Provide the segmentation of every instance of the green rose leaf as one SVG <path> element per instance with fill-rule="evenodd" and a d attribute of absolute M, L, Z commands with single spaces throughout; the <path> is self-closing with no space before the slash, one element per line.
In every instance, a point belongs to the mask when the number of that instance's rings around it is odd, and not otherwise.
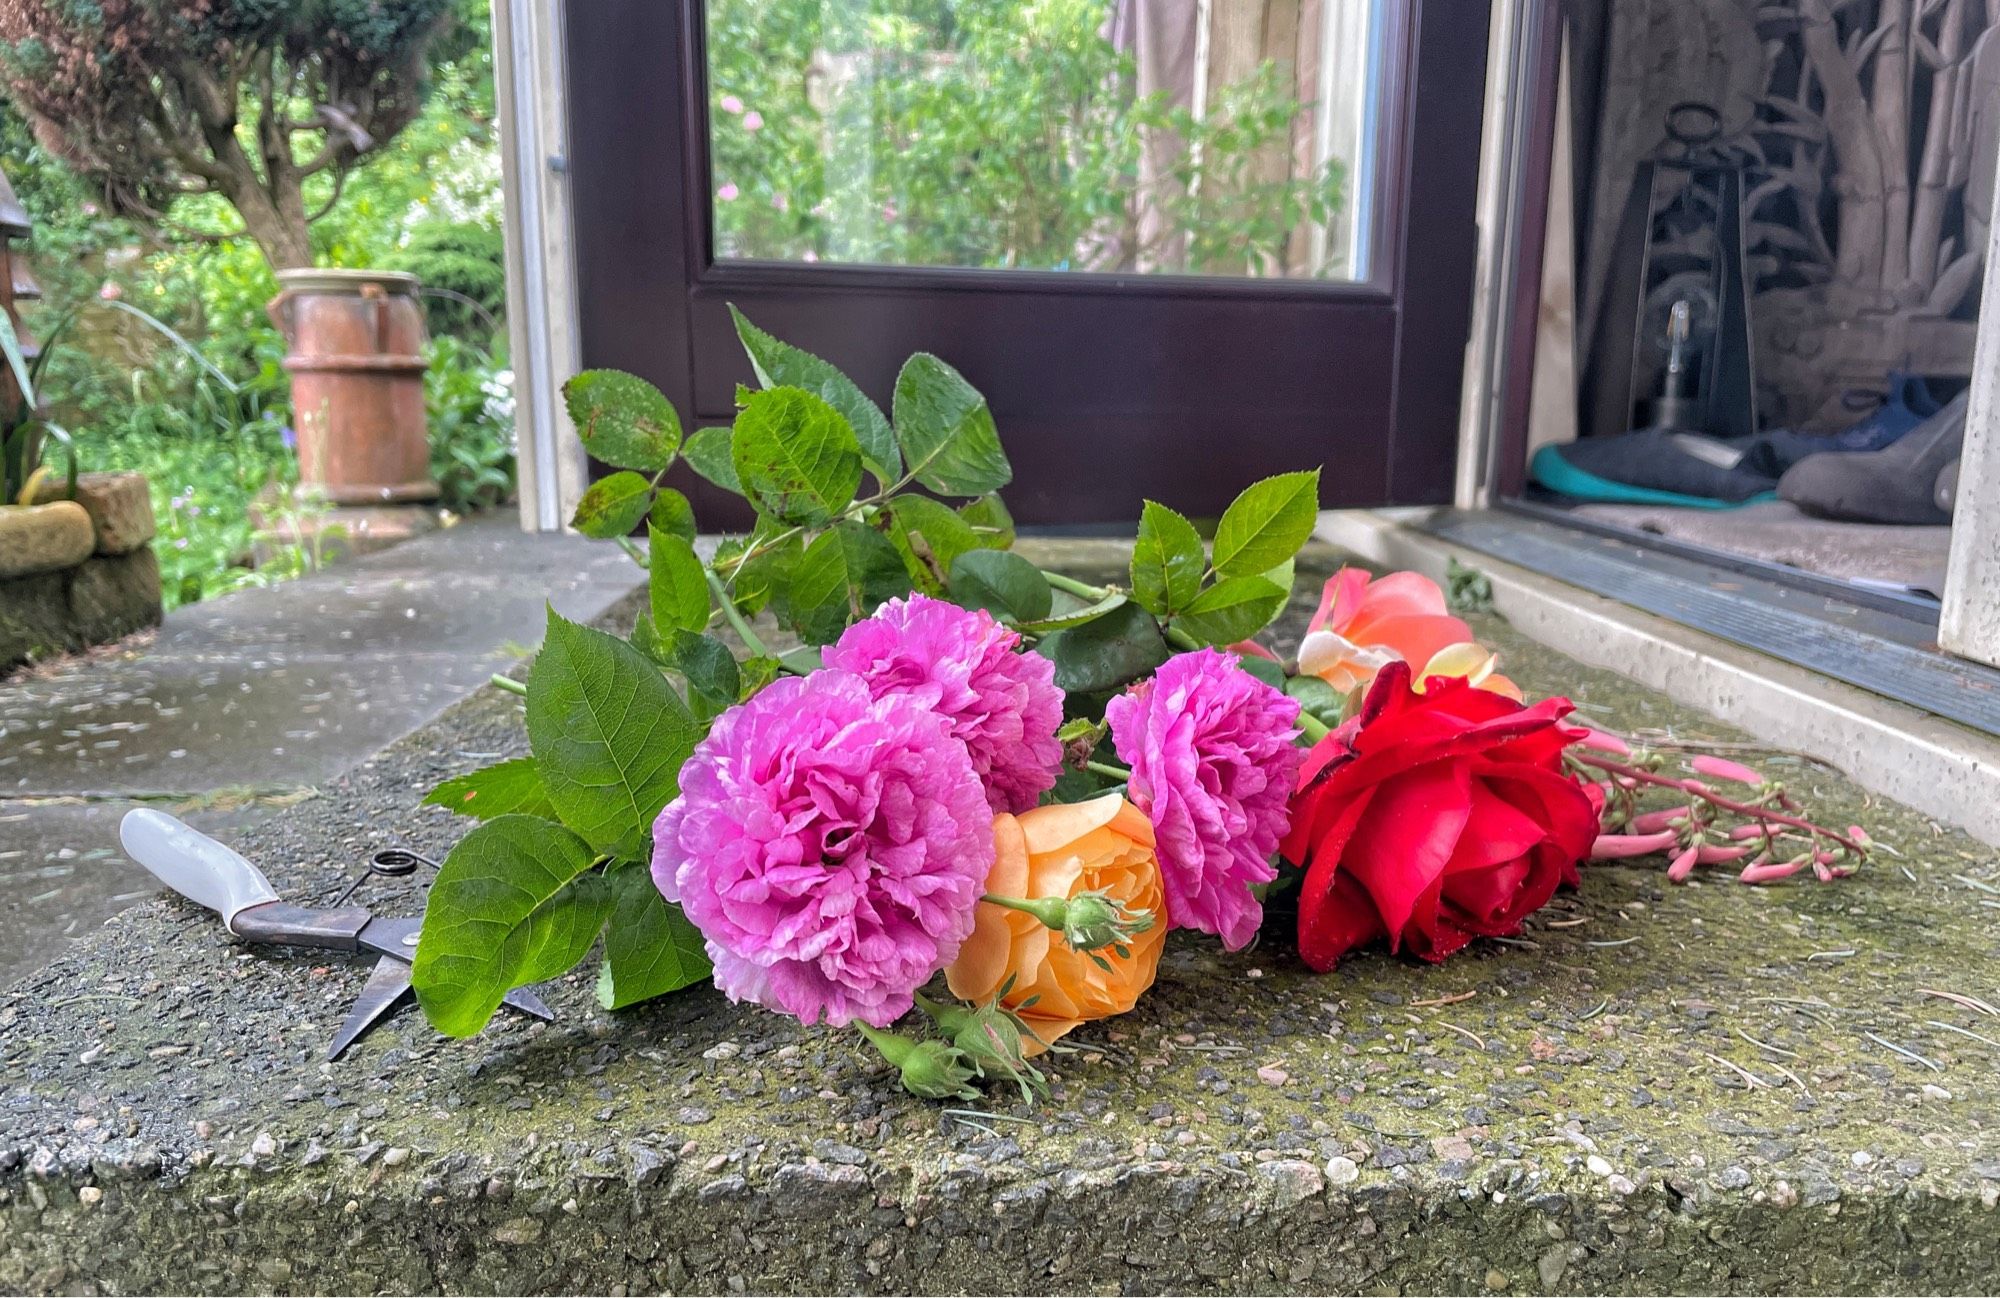
<path fill-rule="evenodd" d="M 580 500 L 571 524 L 585 535 L 599 539 L 610 539 L 627 535 L 646 517 L 651 503 L 652 485 L 647 477 L 628 470 L 613 473 L 591 484 Z"/>
<path fill-rule="evenodd" d="M 974 496 L 998 490 L 1010 481 L 1012 474 L 986 401 L 956 370 L 935 356 L 920 352 L 907 361 L 896 381 L 893 404 L 895 430 L 910 473 L 925 487 L 947 496 Z"/>
<path fill-rule="evenodd" d="M 704 568 L 688 540 L 678 535 L 649 527 L 649 558 L 648 577 L 652 616 L 655 628 L 666 639 L 672 630 L 700 631 L 707 626 L 711 606 L 709 589 Z"/>
<path fill-rule="evenodd" d="M 1031 623 L 1048 616 L 1052 606 L 1052 591 L 1045 576 L 1032 562 L 1006 550 L 974 549 L 959 555 L 950 569 L 950 592 L 954 601 L 967 608 L 982 608 L 1011 623 Z"/>
<path fill-rule="evenodd" d="M 1129 603 L 1128 597 L 1122 592 L 1111 591 L 1096 600 L 1087 603 L 1065 595 L 1065 605 L 1041 619 L 1021 624 L 1020 629 L 1033 634 L 1040 635 L 1085 625 Z"/>
<path fill-rule="evenodd" d="M 917 495 L 900 495 L 889 504 L 895 527 L 894 541 L 912 572 L 930 578 L 924 584 L 933 590 L 942 588 L 954 562 L 963 553 L 978 548 L 978 538 L 972 527 L 951 508 L 928 497 Z"/>
<path fill-rule="evenodd" d="M 792 570 L 787 602 L 792 627 L 807 644 L 822 645 L 835 641 L 848 624 L 851 608 L 847 560 L 842 536 L 837 530 L 827 530 L 814 539 Z"/>
<path fill-rule="evenodd" d="M 648 519 L 652 527 L 692 542 L 697 537 L 697 525 L 692 506 L 685 495 L 673 488 L 662 488 L 657 493 L 649 510 Z"/>
<path fill-rule="evenodd" d="M 881 532 L 859 521 L 849 520 L 836 525 L 835 532 L 840 536 L 845 557 L 848 583 L 863 614 L 871 613 L 884 601 L 910 594 L 914 587 L 905 560 L 893 542 Z"/>
<path fill-rule="evenodd" d="M 1227 508 L 1218 525 L 1213 548 L 1214 571 L 1226 578 L 1254 576 L 1268 571 L 1293 558 L 1311 536 L 1317 518 L 1319 470 L 1284 474 L 1262 480 L 1245 489 Z"/>
<path fill-rule="evenodd" d="M 1200 536 L 1190 521 L 1173 510 L 1148 499 L 1144 506 L 1130 566 L 1133 598 L 1155 615 L 1168 616 L 1187 606 L 1198 595 L 1207 563 Z"/>
<path fill-rule="evenodd" d="M 735 424 L 731 447 L 734 466 L 747 496 L 761 512 L 786 523 L 814 527 L 825 524 L 853 501 L 863 469 L 855 434 L 842 415 L 818 396 L 797 388 L 776 388 L 753 394 Z"/>
<path fill-rule="evenodd" d="M 559 617 L 551 608 L 545 644 L 532 669 L 526 706 L 526 729 L 549 797 L 563 822 L 599 850 L 638 851 L 663 805 L 678 793 L 677 773 L 699 736 L 699 727 L 674 688 L 647 657 L 625 641 Z"/>
<path fill-rule="evenodd" d="M 733 433 L 731 428 L 718 426 L 699 429 L 687 439 L 683 454 L 690 467 L 702 478 L 734 494 L 743 495 L 743 489 L 734 465 L 732 449 Z"/>
<path fill-rule="evenodd" d="M 567 406 L 584 448 L 595 458 L 617 467 L 654 472 L 670 467 L 683 438 L 678 413 L 657 388 L 634 375 L 619 370 L 584 370 L 562 386 Z"/>
<path fill-rule="evenodd" d="M 864 465 L 886 487 L 901 476 L 902 463 L 893 430 L 883 412 L 844 374 L 825 360 L 786 343 L 755 327 L 733 304 L 729 307 L 739 335 L 763 388 L 792 387 L 803 389 L 823 399 L 847 420 L 856 437 Z"/>
<path fill-rule="evenodd" d="M 747 700 L 775 680 L 783 666 L 776 657 L 754 656 L 739 663 L 740 685 L 739 701 Z"/>
<path fill-rule="evenodd" d="M 1238 655 L 1238 665 L 1243 671 L 1275 689 L 1284 690 L 1288 683 L 1282 664 L 1274 660 L 1246 653 Z"/>
<path fill-rule="evenodd" d="M 1015 524 L 1010 512 L 999 494 L 987 494 L 960 507 L 959 514 L 973 529 L 980 546 L 995 549 L 1010 549 L 1017 539 Z"/>
<path fill-rule="evenodd" d="M 788 585 L 790 572 L 804 549 L 804 538 L 797 534 L 777 541 L 776 523 L 767 528 L 768 520 L 760 520 L 757 531 L 747 540 L 732 540 L 718 548 L 713 565 L 719 576 L 724 578 L 738 607 L 748 616 L 753 616 L 775 599 L 780 601 Z M 738 566 L 735 558 L 751 547 L 762 547 L 756 555 Z"/>
<path fill-rule="evenodd" d="M 503 761 L 443 782 L 434 788 L 423 800 L 428 805 L 442 806 L 455 813 L 480 820 L 488 820 L 515 813 L 555 819 L 556 811 L 548 796 L 533 758 L 523 757 Z"/>
<path fill-rule="evenodd" d="M 1176 625 L 1206 645 L 1227 645 L 1250 637 L 1267 625 L 1283 608 L 1289 597 L 1289 590 L 1267 576 L 1229 577 L 1203 591 L 1175 620 Z"/>
<path fill-rule="evenodd" d="M 597 986 L 597 997 L 605 1009 L 615 1010 L 707 980 L 712 970 L 700 933 L 685 917 L 679 907 L 665 901 L 644 864 L 629 864 L 616 869 L 608 880 L 616 899 L 605 941 L 605 956 Z"/>
<path fill-rule="evenodd" d="M 1170 657 L 1167 646 L 1153 617 L 1136 604 L 1123 600 L 1117 607 L 1087 623 L 1043 637 L 1036 649 L 1055 663 L 1055 683 L 1069 694 L 1100 693 L 1115 690 L 1154 671 Z"/>
<path fill-rule="evenodd" d="M 597 857 L 582 837 L 551 821 L 527 815 L 504 815 L 468 832 L 448 855 L 430 889 L 411 977 L 420 1005 L 433 1027 L 450 1036 L 470 1036 L 484 1027 L 510 989 L 556 976 L 574 966 L 588 951 L 610 912 L 612 897 L 600 876 L 589 872 Z"/>
<path fill-rule="evenodd" d="M 1303 675 L 1288 679 L 1283 686 L 1286 693 L 1299 702 L 1304 711 L 1330 725 L 1337 725 L 1343 720 L 1347 705 L 1346 698 L 1325 681 L 1315 676 Z"/>
<path fill-rule="evenodd" d="M 673 666 L 686 680 L 691 692 L 702 705 L 705 715 L 712 717 L 739 701 L 741 686 L 740 672 L 737 661 L 728 646 L 715 636 L 688 630 L 677 630 L 671 638 L 669 651 Z"/>

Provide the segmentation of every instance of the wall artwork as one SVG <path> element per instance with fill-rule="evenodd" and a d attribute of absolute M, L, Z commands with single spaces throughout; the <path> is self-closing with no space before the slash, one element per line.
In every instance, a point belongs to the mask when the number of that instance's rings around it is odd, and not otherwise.
<path fill-rule="evenodd" d="M 1584 224 L 1580 299 L 1586 392 L 1612 381 L 1602 370 L 1630 353 L 1634 317 L 1619 307 L 1660 287 L 1637 281 L 1660 257 L 1640 258 L 1618 230 L 1636 181 L 1680 150 L 1668 133 L 1676 104 L 1704 104 L 1721 126 L 1712 148 L 1739 162 L 1743 179 L 1741 222 L 1759 413 L 1764 426 L 1834 428 L 1854 419 L 1850 393 L 1881 390 L 1891 369 L 1961 379 L 1970 373 L 1978 292 L 2000 150 L 2000 0 L 1612 0 L 1600 23 L 1579 24 L 1584 33 L 1601 33 L 1596 62 L 1601 69 L 1594 163 Z M 1600 435 L 1624 431 L 1603 401 L 1585 403 L 1586 430 Z"/>

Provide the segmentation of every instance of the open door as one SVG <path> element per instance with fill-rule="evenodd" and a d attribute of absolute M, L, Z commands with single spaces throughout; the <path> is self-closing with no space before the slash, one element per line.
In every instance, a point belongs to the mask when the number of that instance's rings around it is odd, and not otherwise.
<path fill-rule="evenodd" d="M 658 384 L 696 426 L 730 421 L 736 384 L 752 379 L 727 309 L 839 365 L 885 406 L 901 361 L 919 349 L 942 355 L 989 398 L 1017 469 L 1008 502 L 1023 523 L 1130 520 L 1146 496 L 1210 515 L 1255 476 L 1324 463 L 1324 505 L 1447 502 L 1452 490 L 1460 377 L 1470 308 L 1486 6 L 1425 0 L 595 0 L 567 6 L 572 187 L 583 364 L 631 369 Z"/>

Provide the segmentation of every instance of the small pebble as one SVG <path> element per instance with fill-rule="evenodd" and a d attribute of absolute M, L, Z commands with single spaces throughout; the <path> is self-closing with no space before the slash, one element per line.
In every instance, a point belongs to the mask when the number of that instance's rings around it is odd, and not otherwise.
<path fill-rule="evenodd" d="M 1325 1178 L 1329 1185 L 1345 1185 L 1354 1183 L 1359 1177 L 1359 1167 L 1353 1159 L 1343 1156 L 1336 1156 L 1328 1160 L 1324 1169 Z"/>
<path fill-rule="evenodd" d="M 1614 1170 L 1613 1165 L 1600 1155 L 1592 1154 L 1587 1157 L 1585 1165 L 1592 1174 L 1602 1177 L 1607 1177 L 1613 1174 Z"/>
<path fill-rule="evenodd" d="M 1866 1151 L 1856 1151 L 1850 1155 L 1850 1163 L 1857 1169 L 1866 1167 L 1872 1163 L 1874 1157 Z"/>
<path fill-rule="evenodd" d="M 1934 1100 L 1948 1101 L 1954 1098 L 1953 1094 L 1950 1090 L 1932 1083 L 1926 1083 L 1922 1088 L 1922 1095 L 1926 1098 Z"/>
<path fill-rule="evenodd" d="M 1266 1066 L 1258 1068 L 1256 1073 L 1258 1080 L 1266 1086 L 1279 1087 L 1286 1085 L 1289 1080 L 1289 1075 L 1284 1069 L 1274 1066 Z"/>
<path fill-rule="evenodd" d="M 94 1207 L 103 1200 L 103 1192 L 101 1188 L 94 1186 L 83 1186 L 78 1191 L 78 1200 L 84 1207 Z"/>
<path fill-rule="evenodd" d="M 382 1161 L 385 1166 L 399 1166 L 408 1160 L 410 1156 L 410 1149 L 402 1147 L 390 1147 L 383 1152 Z"/>
<path fill-rule="evenodd" d="M 278 1148 L 277 1142 L 269 1132 L 261 1132 L 256 1135 L 251 1144 L 250 1151 L 253 1156 L 259 1158 L 269 1157 L 275 1154 Z"/>
<path fill-rule="evenodd" d="M 1510 1283 L 1508 1275 L 1496 1269 L 1489 1269 L 1485 1278 L 1486 1288 L 1491 1291 L 1502 1291 L 1508 1288 Z"/>

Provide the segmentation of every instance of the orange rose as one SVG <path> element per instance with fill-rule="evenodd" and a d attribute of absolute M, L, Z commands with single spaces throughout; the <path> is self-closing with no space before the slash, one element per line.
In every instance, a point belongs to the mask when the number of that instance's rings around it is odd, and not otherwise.
<path fill-rule="evenodd" d="M 986 884 L 988 894 L 1016 898 L 1070 898 L 1098 889 L 1132 910 L 1150 910 L 1155 922 L 1126 943 L 1126 957 L 1107 947 L 1089 955 L 1073 950 L 1062 937 L 1031 915 L 985 902 L 978 906 L 974 930 L 945 972 L 951 992 L 975 1004 L 995 997 L 1011 976 L 1013 981 L 1001 1003 L 1015 1012 L 1042 1043 L 1051 1043 L 1083 1022 L 1127 1012 L 1154 981 L 1168 925 L 1152 826 L 1145 815 L 1116 793 L 1082 803 L 1040 806 L 1018 816 L 1000 813 L 993 822 L 997 857 Z M 1026 1041 L 1027 1053 L 1038 1054 L 1045 1045 Z"/>
<path fill-rule="evenodd" d="M 1520 701 L 1520 688 L 1496 671 L 1497 657 L 1477 644 L 1467 623 L 1449 613 L 1443 590 L 1422 574 L 1403 571 L 1372 580 L 1363 569 L 1343 568 L 1327 582 L 1321 603 L 1299 648 L 1299 672 L 1320 677 L 1344 696 L 1369 683 L 1382 666 L 1398 660 L 1410 665 L 1419 692 L 1429 677 L 1466 678 L 1472 685 Z"/>

